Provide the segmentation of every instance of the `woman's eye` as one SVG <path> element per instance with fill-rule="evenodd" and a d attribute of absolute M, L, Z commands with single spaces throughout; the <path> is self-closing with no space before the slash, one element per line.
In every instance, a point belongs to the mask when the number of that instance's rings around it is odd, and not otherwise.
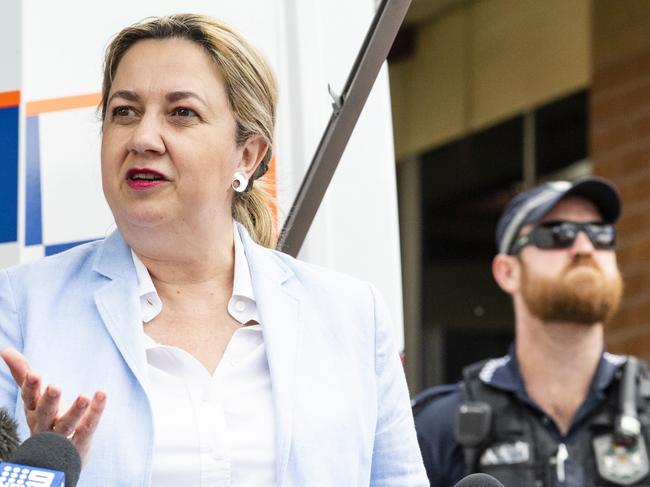
<path fill-rule="evenodd" d="M 125 106 L 117 106 L 119 107 L 115 107 L 112 111 L 113 117 L 120 118 L 129 117 L 134 116 L 135 112 L 131 107 Z"/>
<path fill-rule="evenodd" d="M 187 108 L 183 107 L 179 107 L 179 108 L 174 109 L 172 113 L 174 116 L 183 117 L 197 117 L 198 115 L 194 110 Z"/>

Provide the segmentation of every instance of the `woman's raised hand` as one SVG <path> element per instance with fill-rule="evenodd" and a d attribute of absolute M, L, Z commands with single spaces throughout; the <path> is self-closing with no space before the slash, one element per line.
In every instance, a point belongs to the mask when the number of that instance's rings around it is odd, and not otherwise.
<path fill-rule="evenodd" d="M 14 379 L 21 389 L 21 394 L 25 407 L 25 413 L 28 425 L 32 434 L 47 431 L 53 431 L 69 438 L 79 451 L 83 463 L 85 463 L 90 450 L 92 438 L 101 417 L 106 401 L 106 393 L 97 390 L 91 399 L 83 395 L 79 395 L 68 409 L 63 412 L 60 404 L 61 392 L 60 388 L 55 385 L 42 386 L 40 375 L 31 370 L 29 364 L 24 356 L 12 347 L 1 350 L 0 355 L 8 366 Z"/>

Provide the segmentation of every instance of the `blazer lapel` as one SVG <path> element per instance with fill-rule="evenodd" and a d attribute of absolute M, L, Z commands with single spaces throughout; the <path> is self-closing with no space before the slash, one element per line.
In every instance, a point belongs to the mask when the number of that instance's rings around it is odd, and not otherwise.
<path fill-rule="evenodd" d="M 282 486 L 289 458 L 297 383 L 296 377 L 301 328 L 300 298 L 302 289 L 288 266 L 272 251 L 256 244 L 242 226 L 237 224 L 249 265 L 252 283 L 263 333 L 271 377 L 276 436 L 276 477 L 278 487 Z M 95 292 L 95 302 L 105 326 L 125 361 L 146 392 L 148 384 L 142 327 L 138 319 L 140 312 L 137 289 L 137 280 L 129 247 L 117 231 L 106 239 L 95 260 L 94 270 L 107 278 L 107 282 Z"/>
<path fill-rule="evenodd" d="M 252 283 L 261 323 L 271 378 L 276 434 L 276 478 L 278 487 L 282 486 L 289 458 L 293 421 L 293 412 L 297 386 L 296 375 L 301 336 L 300 315 L 300 299 L 301 289 L 290 270 L 273 251 L 263 248 L 254 242 L 243 227 L 237 224 L 250 268 Z"/>
<path fill-rule="evenodd" d="M 96 258 L 93 269 L 100 274 L 108 278 L 108 282 L 94 292 L 95 302 L 101 317 L 110 335 L 123 358 L 143 388 L 147 391 L 146 357 L 144 351 L 143 330 L 139 319 L 140 313 L 140 305 L 138 300 L 137 279 L 130 249 L 118 231 L 114 231 L 105 241 Z"/>

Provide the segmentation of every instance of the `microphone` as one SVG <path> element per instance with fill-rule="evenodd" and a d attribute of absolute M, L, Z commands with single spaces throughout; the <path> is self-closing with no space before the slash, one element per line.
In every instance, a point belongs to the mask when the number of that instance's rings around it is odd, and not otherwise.
<path fill-rule="evenodd" d="M 0 408 L 0 461 L 6 461 L 9 457 L 16 449 L 18 447 L 19 441 L 17 430 L 17 423 L 5 408 Z"/>
<path fill-rule="evenodd" d="M 493 477 L 489 475 L 482 473 L 476 473 L 465 477 L 453 486 L 456 487 L 504 487 L 503 484 Z"/>
<path fill-rule="evenodd" d="M 0 463 L 0 487 L 15 487 L 19 485 L 45 487 L 75 487 L 78 481 L 81 469 L 81 459 L 76 447 L 66 438 L 59 434 L 51 432 L 43 432 L 32 436 L 19 446 L 10 458 L 9 462 Z"/>

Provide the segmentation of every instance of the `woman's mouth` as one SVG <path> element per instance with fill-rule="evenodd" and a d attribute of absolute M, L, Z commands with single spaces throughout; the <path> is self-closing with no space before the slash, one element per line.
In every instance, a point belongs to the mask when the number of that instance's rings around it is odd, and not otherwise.
<path fill-rule="evenodd" d="M 168 181 L 164 175 L 154 170 L 138 168 L 128 170 L 127 175 L 127 185 L 133 189 L 140 190 L 151 188 L 159 185 Z"/>

